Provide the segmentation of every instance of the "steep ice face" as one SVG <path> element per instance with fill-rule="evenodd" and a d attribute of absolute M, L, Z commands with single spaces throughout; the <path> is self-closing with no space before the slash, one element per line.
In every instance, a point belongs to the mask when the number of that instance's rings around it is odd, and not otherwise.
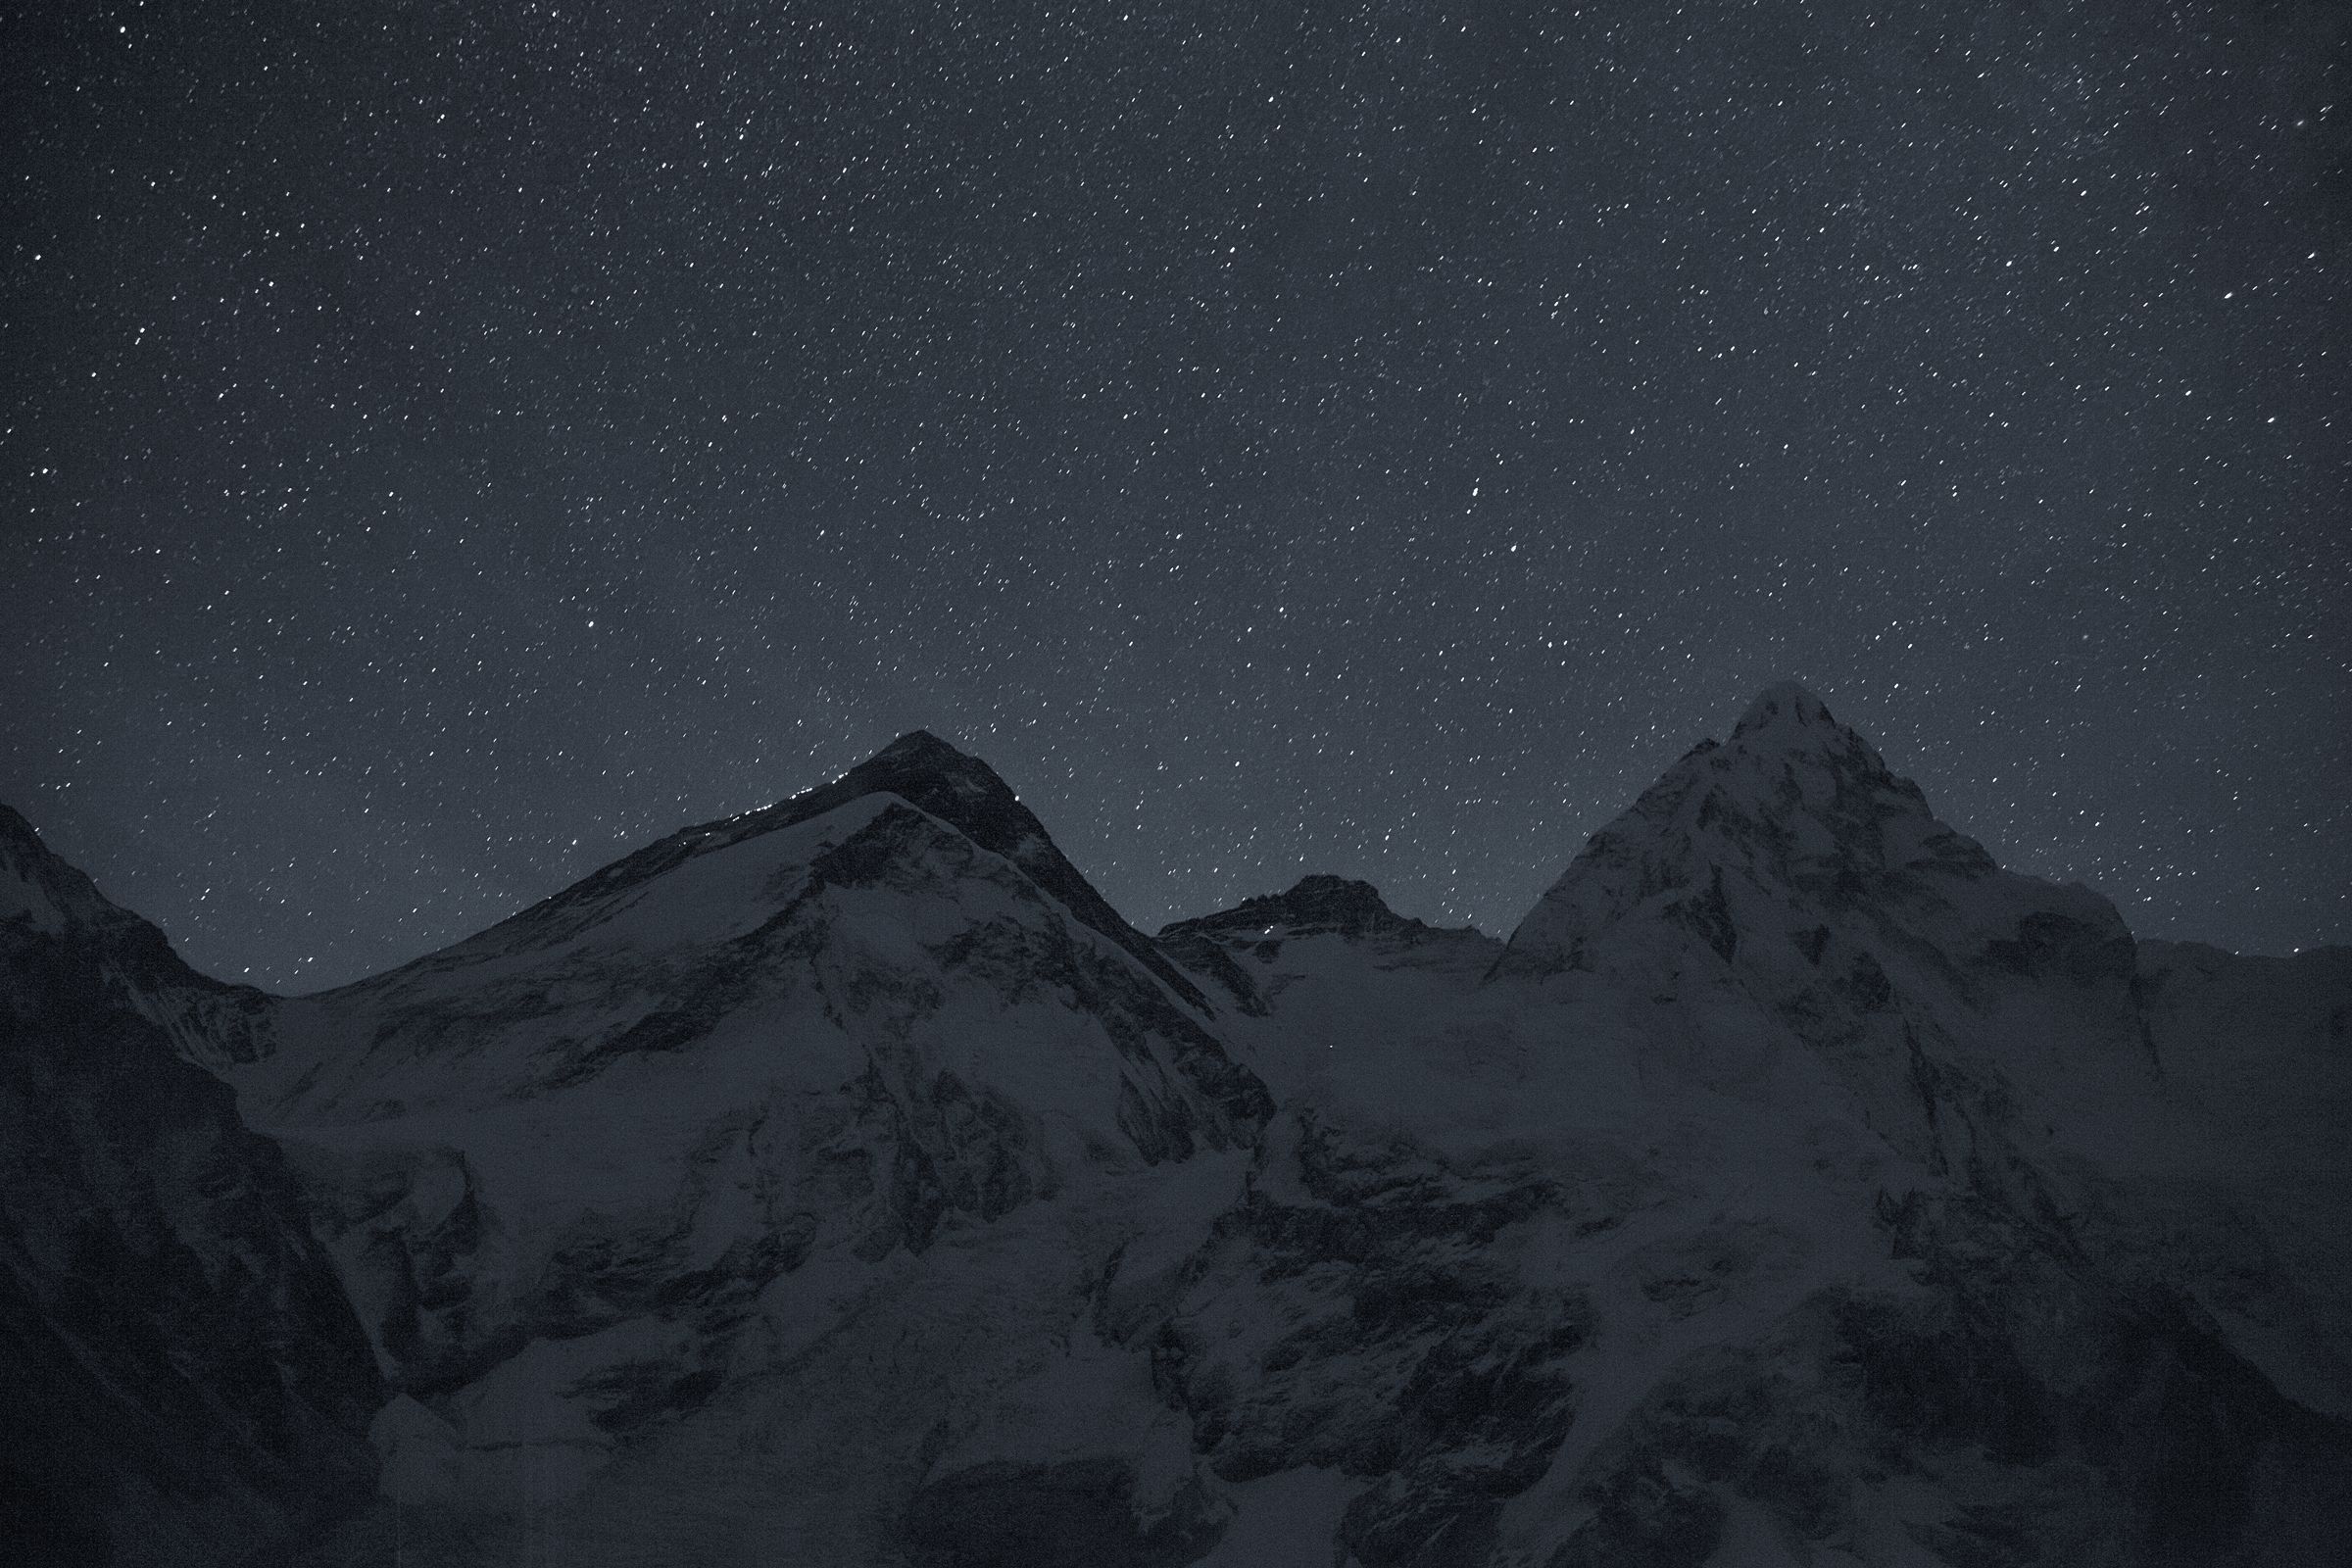
<path fill-rule="evenodd" d="M 2003 873 L 1801 687 L 1764 693 L 1724 743 L 1693 751 L 1577 859 L 1483 984 L 1407 999 L 1326 911 L 1302 939 L 1276 899 L 1190 925 L 1246 968 L 1264 945 L 1266 1013 L 1235 1031 L 1287 1104 L 1259 1148 L 1246 1198 L 1184 1264 L 1108 1290 L 1242 1507 L 1234 1537 L 1272 1530 L 1249 1502 L 1282 1474 L 1349 1478 L 1325 1536 L 1360 1563 L 1480 1562 L 2056 1560 L 2034 1542 L 2108 1540 L 2127 1560 L 2317 1557 L 2335 1504 L 2246 1511 L 2231 1497 L 2303 1497 L 2352 1447 L 2328 1419 L 2347 1386 L 2328 1342 L 2349 1320 L 2326 1260 L 2352 1253 L 2340 1222 L 2264 1187 L 2291 1168 L 2341 1192 L 2343 1159 L 2297 1135 L 2251 1185 L 2214 1157 L 2302 1126 L 2255 1082 L 2307 1084 L 2333 1114 L 2352 1108 L 2338 1073 L 2317 1063 L 2352 987 L 2324 975 L 2292 1005 L 2280 981 L 2184 960 L 2139 961 L 2116 912 L 2089 893 Z M 2261 1014 L 2271 1036 L 2248 1057 L 2223 1019 Z"/>

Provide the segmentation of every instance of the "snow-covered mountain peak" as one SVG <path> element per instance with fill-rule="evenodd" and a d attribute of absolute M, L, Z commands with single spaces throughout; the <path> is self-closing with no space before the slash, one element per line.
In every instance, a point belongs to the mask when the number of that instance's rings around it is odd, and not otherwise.
<path fill-rule="evenodd" d="M 1055 845 L 1042 823 L 990 765 L 923 729 L 906 734 L 832 781 L 768 807 L 683 828 L 632 853 L 474 938 L 407 967 L 358 984 L 379 990 L 416 970 L 463 967 L 489 957 L 571 943 L 632 909 L 639 915 L 663 903 L 682 906 L 683 929 L 733 931 L 773 911 L 757 904 L 779 886 L 771 875 L 743 876 L 761 863 L 772 873 L 804 857 L 803 828 L 825 837 L 819 821 L 836 815 L 849 831 L 898 802 L 1011 865 L 1079 923 L 1122 949 L 1188 1006 L 1210 1006 L 1198 985 L 1102 897 Z M 704 880 L 724 883 L 748 901 L 733 908 L 715 906 Z M 668 884 L 691 865 L 694 873 L 664 898 L 655 884 Z M 723 855 L 736 864 L 738 875 L 718 872 L 708 862 Z"/>
<path fill-rule="evenodd" d="M 1832 913 L 1928 893 L 1940 901 L 1964 883 L 1993 877 L 1997 869 L 1983 848 L 1937 819 L 1916 784 L 1891 772 L 1870 742 L 1835 718 L 1818 696 L 1793 682 L 1771 686 L 1750 704 L 1725 743 L 1702 742 L 1668 769 L 1626 812 L 1595 834 L 1518 929 L 1496 970 L 1538 975 L 1590 966 L 1586 951 L 1598 934 L 1643 909 L 1682 911 L 1679 922 L 1700 932 L 1729 960 L 1735 937 L 1734 904 L 1774 909 L 1773 926 L 1800 917 L 1814 925 Z"/>
<path fill-rule="evenodd" d="M 1152 942 L 1117 913 L 1056 847 L 1041 822 L 992 766 L 920 728 L 904 735 L 833 783 L 755 815 L 782 815 L 775 825 L 800 821 L 874 792 L 894 795 L 961 832 L 979 847 L 1009 860 L 1082 923 L 1127 951 L 1192 1006 L 1208 1006 L 1206 997 Z"/>
<path fill-rule="evenodd" d="M 1789 794 L 1784 786 L 1788 779 L 1828 775 L 1840 780 L 1849 794 L 1888 796 L 1886 805 L 1898 814 L 1928 815 L 1926 801 L 1911 783 L 1889 772 L 1876 748 L 1857 731 L 1838 720 L 1816 693 L 1791 680 L 1768 687 L 1748 705 L 1722 746 L 1705 748 L 1719 754 L 1718 768 L 1766 786 L 1765 797 L 1754 802 L 1760 810 L 1774 814 L 1824 804 L 1824 796 L 1818 789 Z"/>
<path fill-rule="evenodd" d="M 962 814 L 978 815 L 1019 801 L 1012 787 L 987 761 L 926 729 L 907 731 L 830 783 L 783 804 L 793 808 L 816 797 L 845 799 L 867 793 L 890 793 L 922 805 L 925 808 L 970 833 L 972 827 L 957 817 Z M 955 802 L 966 803 L 959 813 Z"/>

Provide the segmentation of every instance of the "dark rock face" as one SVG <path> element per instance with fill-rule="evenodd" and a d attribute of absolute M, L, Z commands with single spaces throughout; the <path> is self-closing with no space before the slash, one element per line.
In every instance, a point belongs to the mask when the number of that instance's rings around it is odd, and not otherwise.
<path fill-rule="evenodd" d="M 377 1462 L 365 1434 L 384 1393 L 358 1322 L 324 1252 L 310 1237 L 303 1198 L 275 1146 L 244 1128 L 226 1086 L 180 1058 L 110 970 L 122 949 L 110 940 L 36 930 L 23 914 L 0 922 L 0 1355 L 9 1412 L 0 1425 L 0 1484 L 11 1558 L 27 1563 L 274 1563 L 286 1561 L 371 1502 Z"/>
<path fill-rule="evenodd" d="M 16 880 L 16 898 L 0 897 L 0 918 L 13 910 L 28 929 L 70 930 L 78 960 L 114 984 L 120 1001 L 168 1034 L 172 1048 L 203 1066 L 251 1061 L 272 1050 L 273 999 L 255 988 L 225 984 L 194 971 L 172 951 L 165 935 L 152 924 L 108 901 L 82 872 L 47 850 L 24 817 L 0 804 L 0 876 Z"/>
<path fill-rule="evenodd" d="M 1162 938 L 1181 933 L 1216 935 L 1270 933 L 1278 929 L 1289 935 L 1309 935 L 1329 932 L 1355 938 L 1428 932 L 1438 929 L 1394 913 L 1370 883 L 1321 874 L 1306 876 L 1285 893 L 1250 898 L 1232 909 L 1163 927 Z"/>
<path fill-rule="evenodd" d="M 1273 947 L 1297 938 L 1332 935 L 1395 951 L 1424 944 L 1450 947 L 1488 941 L 1472 928 L 1438 927 L 1395 913 L 1370 883 L 1318 874 L 1305 877 L 1285 893 L 1250 898 L 1232 909 L 1169 924 L 1158 934 L 1162 944 L 1188 957 L 1214 962 L 1225 953 Z"/>
<path fill-rule="evenodd" d="M 1531 1219 L 1561 1206 L 1561 1195 L 1534 1171 L 1507 1165 L 1460 1171 L 1404 1142 L 1359 1143 L 1303 1114 L 1269 1138 L 1248 1195 L 1186 1266 L 1184 1289 L 1150 1335 L 1155 1383 L 1193 1420 L 1196 1440 L 1218 1477 L 1244 1482 L 1302 1465 L 1327 1466 L 1371 1483 L 1343 1518 L 1340 1541 L 1366 1566 L 1479 1561 L 1500 1503 L 1537 1480 L 1575 1417 L 1575 1392 L 1564 1366 L 1589 1336 L 1592 1313 L 1574 1293 L 1528 1287 L 1510 1265 Z"/>

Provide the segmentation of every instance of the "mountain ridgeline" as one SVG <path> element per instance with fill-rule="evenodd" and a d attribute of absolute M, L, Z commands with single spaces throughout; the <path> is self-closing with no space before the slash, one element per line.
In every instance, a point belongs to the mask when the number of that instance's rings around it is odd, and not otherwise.
<path fill-rule="evenodd" d="M 1398 916 L 1368 884 L 1324 876 L 1145 935 L 1115 912 L 987 764 L 918 731 L 821 789 L 663 838 L 457 946 L 340 990 L 287 999 L 204 978 L 0 808 L 0 1354 L 16 1400 L 0 1444 L 0 1555 L 57 1564 L 892 1564 L 917 1568 L 1579 1568 L 1583 1565 L 2315 1564 L 2341 1562 L 2352 1502 L 2352 950 L 2262 958 L 2137 939 L 2097 894 L 2006 872 L 1804 689 L 1776 686 L 1589 842 L 1506 941 Z"/>

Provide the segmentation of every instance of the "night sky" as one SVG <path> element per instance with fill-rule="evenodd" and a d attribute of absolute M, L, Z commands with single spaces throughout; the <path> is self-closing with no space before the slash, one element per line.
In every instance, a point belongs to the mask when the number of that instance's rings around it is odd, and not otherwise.
<path fill-rule="evenodd" d="M 920 725 L 991 760 L 1113 903 L 1147 929 L 1324 869 L 1371 878 L 1403 912 L 1506 931 L 1592 830 L 1772 679 L 1803 678 L 2010 864 L 2097 886 L 2140 932 L 2280 953 L 2352 932 L 2352 122 L 2341 5 L 54 5 L 0 22 L 0 795 L 209 972 L 298 990 L 350 979 L 464 936 L 656 834 L 794 794 Z"/>

